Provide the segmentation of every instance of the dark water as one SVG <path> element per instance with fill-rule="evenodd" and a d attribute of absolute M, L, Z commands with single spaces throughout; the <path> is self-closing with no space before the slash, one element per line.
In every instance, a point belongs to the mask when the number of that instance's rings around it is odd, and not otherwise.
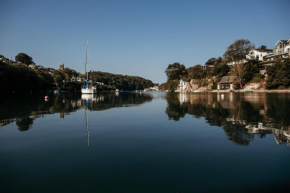
<path fill-rule="evenodd" d="M 0 192 L 140 192 L 272 192 L 289 191 L 290 177 L 290 94 L 240 94 L 228 93 L 223 96 L 215 93 L 203 94 L 127 93 L 99 93 L 94 97 L 87 97 L 72 94 L 51 96 L 48 102 L 44 102 L 44 95 L 10 96 L 0 98 Z"/>

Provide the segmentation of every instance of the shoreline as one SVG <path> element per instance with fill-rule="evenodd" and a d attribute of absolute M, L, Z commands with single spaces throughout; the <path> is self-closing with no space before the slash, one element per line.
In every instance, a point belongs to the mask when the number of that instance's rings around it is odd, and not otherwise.
<path fill-rule="evenodd" d="M 240 89 L 242 90 L 231 90 L 233 91 L 227 90 L 218 90 L 220 91 L 216 90 L 208 91 L 192 92 L 184 92 L 176 91 L 174 92 L 183 93 L 208 93 L 206 92 L 211 93 L 231 93 L 229 92 L 238 93 L 246 93 L 246 91 L 252 91 L 252 93 L 290 93 L 290 90 L 246 90 Z"/>
<path fill-rule="evenodd" d="M 240 89 L 242 90 L 232 90 L 232 92 L 239 93 L 246 93 L 246 91 L 252 91 L 254 93 L 290 93 L 290 90 L 246 90 Z M 221 92 L 231 92 L 228 90 L 224 91 L 220 91 L 214 90 L 209 92 L 218 92 L 216 93 Z"/>

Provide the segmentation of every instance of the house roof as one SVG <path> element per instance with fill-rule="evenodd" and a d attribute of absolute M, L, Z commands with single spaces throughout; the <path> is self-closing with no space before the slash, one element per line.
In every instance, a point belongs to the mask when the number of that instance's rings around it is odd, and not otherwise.
<path fill-rule="evenodd" d="M 266 53 L 271 52 L 274 50 L 272 49 L 268 49 L 256 48 L 258 49 L 254 49 L 260 52 L 268 52 Z"/>
<path fill-rule="evenodd" d="M 281 42 L 282 43 L 287 44 L 287 41 L 289 40 L 278 40 L 276 44 L 274 45 L 277 46 L 277 44 Z"/>
<path fill-rule="evenodd" d="M 187 82 L 187 79 L 185 78 L 181 78 L 180 81 Z"/>
<path fill-rule="evenodd" d="M 236 76 L 226 76 L 222 77 L 221 81 L 217 83 L 220 84 L 229 84 L 233 83 L 233 82 L 236 78 Z"/>

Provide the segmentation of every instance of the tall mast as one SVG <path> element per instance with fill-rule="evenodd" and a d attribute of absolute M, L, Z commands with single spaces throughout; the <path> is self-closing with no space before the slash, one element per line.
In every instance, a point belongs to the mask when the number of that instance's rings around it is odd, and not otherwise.
<path fill-rule="evenodd" d="M 86 55 L 86 65 L 85 70 L 87 74 L 87 80 L 89 80 L 88 77 L 88 71 L 87 70 L 89 62 L 88 64 L 89 55 L 88 57 L 89 49 L 88 41 L 87 40 L 87 44 Z"/>

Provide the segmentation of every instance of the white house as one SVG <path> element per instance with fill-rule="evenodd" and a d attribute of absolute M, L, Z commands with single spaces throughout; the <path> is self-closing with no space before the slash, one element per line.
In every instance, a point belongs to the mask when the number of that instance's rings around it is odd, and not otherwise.
<path fill-rule="evenodd" d="M 276 60 L 278 59 L 289 58 L 290 52 L 290 39 L 288 40 L 280 40 L 275 44 L 275 48 L 274 48 L 272 53 L 267 55 L 264 57 L 264 61 Z"/>
<path fill-rule="evenodd" d="M 179 84 L 177 90 L 181 91 L 185 91 L 189 89 L 190 89 L 189 86 L 190 85 L 189 82 L 186 81 L 181 79 Z"/>
<path fill-rule="evenodd" d="M 244 59 L 242 60 L 241 60 L 237 62 L 232 61 L 227 63 L 228 66 L 234 66 L 236 64 L 242 64 L 247 62 L 248 61 Z"/>
<path fill-rule="evenodd" d="M 186 81 L 183 81 L 181 78 L 179 85 L 178 84 L 179 89 L 177 90 L 185 90 L 186 88 Z"/>

